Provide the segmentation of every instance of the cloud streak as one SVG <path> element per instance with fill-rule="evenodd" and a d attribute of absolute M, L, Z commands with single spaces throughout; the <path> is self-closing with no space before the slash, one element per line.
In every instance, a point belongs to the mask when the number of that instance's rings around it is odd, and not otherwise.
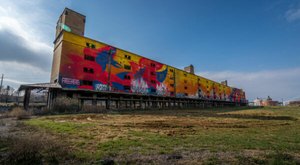
<path fill-rule="evenodd" d="M 292 69 L 270 70 L 254 72 L 243 72 L 231 71 L 209 72 L 200 72 L 199 75 L 218 81 L 227 80 L 229 81 L 229 85 L 244 89 L 246 93 L 247 97 L 250 101 L 258 97 L 267 97 L 269 94 L 273 98 L 281 101 L 281 99 L 288 100 L 298 98 L 300 98 L 300 68 L 290 68 Z"/>
<path fill-rule="evenodd" d="M 55 3 L 45 1 L 35 0 L 29 1 L 9 0 L 11 1 L 0 0 L 0 74 L 4 72 L 4 85 L 10 85 L 17 89 L 20 84 L 28 83 L 49 82 L 51 65 L 52 62 L 53 46 L 52 42 L 54 38 L 56 18 L 51 12 L 51 9 L 55 9 L 59 6 L 66 6 L 59 2 Z"/>
<path fill-rule="evenodd" d="M 52 45 L 46 42 L 41 40 L 39 34 L 35 28 L 34 24 L 31 20 L 41 19 L 36 15 L 31 15 L 31 19 L 25 16 L 21 18 L 22 12 L 16 8 L 18 7 L 8 3 L 2 3 L 2 7 L 0 6 L 0 59 L 2 61 L 6 61 L 23 63 L 38 67 L 43 70 L 50 70 L 48 69 L 51 65 Z"/>
<path fill-rule="evenodd" d="M 36 83 L 49 81 L 50 77 L 49 73 L 48 71 L 44 71 L 40 69 L 37 67 L 22 63 L 16 62 L 10 62 L 0 61 L 0 71 L 5 74 L 4 75 L 4 86 L 9 85 L 14 87 L 15 89 L 19 87 L 20 84 Z"/>
<path fill-rule="evenodd" d="M 300 20 L 300 8 L 295 8 L 297 9 L 290 9 L 285 13 L 285 17 L 287 20 L 287 21 L 291 22 L 295 21 Z"/>
<path fill-rule="evenodd" d="M 35 66 L 45 71 L 48 71 L 51 66 L 51 60 L 52 48 L 42 43 L 37 43 L 33 40 L 32 42 L 28 41 L 22 37 L 8 31 L 4 30 L 0 30 L 0 48 L 1 52 L 0 59 L 2 61 L 6 61 L 11 62 L 16 61 L 20 63 L 24 63 L 30 65 Z"/>

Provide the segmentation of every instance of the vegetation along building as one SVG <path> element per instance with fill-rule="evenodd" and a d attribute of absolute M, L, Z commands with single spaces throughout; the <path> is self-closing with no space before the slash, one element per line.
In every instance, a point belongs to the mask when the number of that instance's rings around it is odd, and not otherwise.
<path fill-rule="evenodd" d="M 77 98 L 84 104 L 85 100 L 90 100 L 94 106 L 104 101 L 107 109 L 115 107 L 120 108 L 124 107 L 135 108 L 160 107 L 158 108 L 177 107 L 220 106 L 227 105 L 246 105 L 245 92 L 241 89 L 231 87 L 224 83 L 219 83 L 194 74 L 194 68 L 192 65 L 182 70 L 150 59 L 110 45 L 85 37 L 84 33 L 86 17 L 83 15 L 66 8 L 61 15 L 57 23 L 56 32 L 56 38 L 54 42 L 54 51 L 51 78 L 51 85 L 56 84 L 54 89 L 50 89 L 50 103 L 59 96 L 63 96 Z"/>

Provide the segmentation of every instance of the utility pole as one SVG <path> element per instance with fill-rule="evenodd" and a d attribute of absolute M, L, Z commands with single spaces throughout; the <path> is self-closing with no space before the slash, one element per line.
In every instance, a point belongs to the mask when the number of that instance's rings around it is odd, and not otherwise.
<path fill-rule="evenodd" d="M 108 52 L 108 78 L 107 87 L 107 91 L 110 91 L 110 86 L 111 82 L 110 78 L 111 80 L 111 64 L 112 52 L 112 48 L 110 48 Z"/>
<path fill-rule="evenodd" d="M 4 74 L 2 74 L 1 81 L 0 90 L 0 92 L 1 94 L 3 82 Z"/>
<path fill-rule="evenodd" d="M 2 99 L 2 90 L 3 80 L 4 74 L 2 74 L 1 78 L 0 91 L 0 102 Z"/>
<path fill-rule="evenodd" d="M 111 80 L 111 64 L 112 60 L 111 62 L 112 58 L 112 48 L 110 48 L 108 52 L 108 78 L 107 87 L 107 91 L 110 91 L 110 86 L 111 82 L 110 78 Z M 109 111 L 110 107 L 110 98 L 111 96 L 109 95 L 106 102 L 106 109 L 108 109 Z"/>
<path fill-rule="evenodd" d="M 8 102 L 8 98 L 9 94 L 10 86 L 7 86 L 7 87 L 6 91 L 7 89 L 6 94 L 6 105 Z"/>

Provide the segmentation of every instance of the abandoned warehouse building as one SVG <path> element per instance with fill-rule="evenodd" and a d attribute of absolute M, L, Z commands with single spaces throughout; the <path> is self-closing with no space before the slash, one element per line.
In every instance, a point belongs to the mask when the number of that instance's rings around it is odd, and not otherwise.
<path fill-rule="evenodd" d="M 19 90 L 25 90 L 24 105 L 25 110 L 29 108 L 30 94 L 32 90 L 48 90 L 47 107 L 51 108 L 56 101 L 62 97 L 72 98 L 78 101 L 78 105 L 79 109 L 87 104 L 97 107 L 102 107 L 106 109 L 149 109 L 154 108 L 159 109 L 176 108 L 190 108 L 218 106 L 242 106 L 247 104 L 245 92 L 241 89 L 228 86 L 227 81 L 219 83 L 201 76 L 195 75 L 193 65 L 188 66 L 183 70 L 170 66 L 130 52 L 86 37 L 84 35 L 86 19 L 85 16 L 70 9 L 66 8 L 60 16 L 57 22 L 54 44 L 53 58 L 50 82 L 37 84 L 25 84 L 20 86 Z"/>

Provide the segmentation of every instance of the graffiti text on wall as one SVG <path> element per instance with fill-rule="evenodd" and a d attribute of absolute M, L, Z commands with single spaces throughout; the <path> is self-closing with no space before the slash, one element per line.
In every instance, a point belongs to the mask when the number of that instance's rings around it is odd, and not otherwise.
<path fill-rule="evenodd" d="M 107 85 L 103 84 L 95 84 L 95 90 L 100 91 L 107 91 L 108 90 Z"/>
<path fill-rule="evenodd" d="M 62 81 L 63 84 L 74 85 L 80 85 L 80 81 L 76 79 L 68 78 L 64 78 L 63 76 Z"/>

